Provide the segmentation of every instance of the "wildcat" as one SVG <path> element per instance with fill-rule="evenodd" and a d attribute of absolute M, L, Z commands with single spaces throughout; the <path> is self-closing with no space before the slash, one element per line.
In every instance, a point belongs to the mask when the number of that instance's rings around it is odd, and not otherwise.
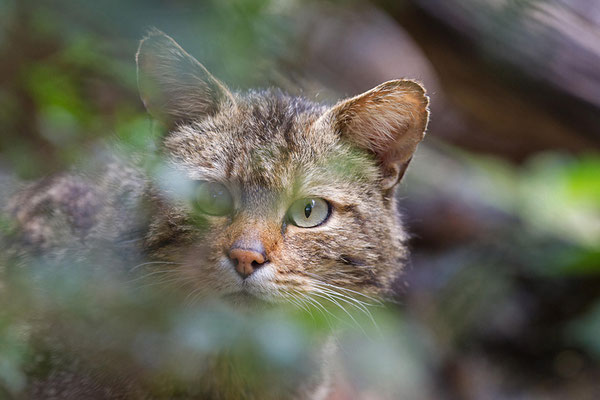
<path fill-rule="evenodd" d="M 8 212 L 16 227 L 9 241 L 10 252 L 23 260 L 34 255 L 60 260 L 70 254 L 82 258 L 93 255 L 106 260 L 108 250 L 129 242 L 152 269 L 170 269 L 184 290 L 202 298 L 223 297 L 238 307 L 256 307 L 260 304 L 299 301 L 312 295 L 345 296 L 354 294 L 382 298 L 391 294 L 392 286 L 407 259 L 406 235 L 400 223 L 394 192 L 427 128 L 429 100 L 420 84 L 406 79 L 386 82 L 365 93 L 330 106 L 315 103 L 274 90 L 257 90 L 241 93 L 230 90 L 168 36 L 154 29 L 141 42 L 137 54 L 139 92 L 147 110 L 165 129 L 157 152 L 169 177 L 159 182 L 136 165 L 111 160 L 92 174 L 67 174 L 42 180 L 17 192 L 9 203 Z M 126 397 L 144 397 L 126 381 L 107 388 L 95 382 L 58 383 L 43 379 L 33 383 L 30 394 L 36 398 L 75 398 L 102 392 L 112 398 L 126 392 Z M 260 398 L 217 382 L 199 398 Z M 289 391 L 288 398 L 324 398 L 327 392 L 317 381 Z M 178 181 L 184 182 L 185 190 L 175 190 Z M 123 269 L 132 265 L 121 260 Z"/>

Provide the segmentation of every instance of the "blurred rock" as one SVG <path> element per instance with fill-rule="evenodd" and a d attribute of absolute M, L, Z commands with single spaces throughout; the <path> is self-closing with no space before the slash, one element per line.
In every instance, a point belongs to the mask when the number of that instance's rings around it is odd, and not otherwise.
<path fill-rule="evenodd" d="M 372 6 L 362 5 L 357 7 L 343 8 L 321 7 L 308 10 L 309 15 L 299 19 L 301 23 L 299 36 L 306 44 L 304 65 L 328 86 L 342 93 L 351 94 L 363 92 L 385 81 L 404 78 L 415 79 L 423 83 L 430 93 L 438 93 L 438 84 L 435 72 L 427 58 L 409 35 L 389 16 Z"/>
<path fill-rule="evenodd" d="M 342 9 L 324 6 L 307 7 L 299 24 L 297 35 L 301 44 L 294 64 L 305 76 L 316 77 L 318 82 L 310 84 L 302 83 L 309 93 L 332 99 L 340 96 L 322 91 L 325 86 L 338 93 L 350 95 L 364 91 L 386 80 L 407 77 L 423 82 L 431 98 L 432 117 L 429 129 L 431 140 L 442 139 L 466 149 L 500 156 L 518 162 L 540 151 L 554 149 L 577 153 L 600 147 L 599 105 L 587 103 L 581 98 L 574 98 L 572 91 L 577 91 L 575 84 L 559 86 L 545 84 L 531 69 L 522 71 L 516 63 L 490 63 L 491 56 L 472 44 L 477 38 L 461 36 L 457 31 L 460 27 L 446 27 L 454 20 L 432 17 L 414 6 L 394 6 L 387 2 L 382 2 L 385 9 L 396 18 L 397 23 L 373 6 L 363 4 Z M 523 41 L 523 46 L 537 46 L 536 41 Z M 516 50 L 504 57 L 521 57 Z M 443 12 L 448 6 L 436 8 L 437 13 Z M 491 30 L 490 35 L 503 33 Z M 481 34 L 477 30 L 472 36 Z"/>
<path fill-rule="evenodd" d="M 381 7 L 390 13 L 417 44 L 433 69 L 439 85 L 433 89 L 434 110 L 429 133 L 466 149 L 500 156 L 518 162 L 538 152 L 550 149 L 578 153 L 600 148 L 600 68 L 600 26 L 597 22 L 597 8 L 592 1 L 581 0 L 569 3 L 552 1 L 515 3 L 502 0 L 493 2 L 461 1 L 431 1 L 397 2 L 379 0 Z M 389 47 L 387 52 L 394 52 L 395 48 Z"/>

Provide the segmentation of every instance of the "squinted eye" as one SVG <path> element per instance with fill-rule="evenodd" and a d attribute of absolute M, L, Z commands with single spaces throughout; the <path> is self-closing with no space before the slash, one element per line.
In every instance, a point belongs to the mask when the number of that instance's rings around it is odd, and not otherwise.
<path fill-rule="evenodd" d="M 318 198 L 309 198 L 305 199 L 301 199 L 294 202 L 289 209 L 287 215 L 289 221 L 295 226 L 306 228 L 316 227 L 326 221 L 330 214 L 330 205 L 325 200 Z"/>
<path fill-rule="evenodd" d="M 225 186 L 219 183 L 211 182 L 200 182 L 195 190 L 194 199 L 194 206 L 200 211 L 206 214 L 216 216 L 223 216 L 231 213 L 233 209 L 233 200 L 231 194 Z"/>

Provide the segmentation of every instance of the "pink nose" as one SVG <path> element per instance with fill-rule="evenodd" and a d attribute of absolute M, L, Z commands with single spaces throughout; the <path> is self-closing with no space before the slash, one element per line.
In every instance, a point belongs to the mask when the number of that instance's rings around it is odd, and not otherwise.
<path fill-rule="evenodd" d="M 236 264 L 236 270 L 241 277 L 245 278 L 251 275 L 255 270 L 259 268 L 265 263 L 266 259 L 264 253 L 254 250 L 250 249 L 238 248 L 234 248 L 229 251 L 229 256 Z"/>

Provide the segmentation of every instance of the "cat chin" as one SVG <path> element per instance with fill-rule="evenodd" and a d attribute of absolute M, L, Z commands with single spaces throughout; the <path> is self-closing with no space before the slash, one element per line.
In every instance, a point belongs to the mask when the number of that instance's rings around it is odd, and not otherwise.
<path fill-rule="evenodd" d="M 221 297 L 220 298 L 223 302 L 239 311 L 259 311 L 272 309 L 277 303 L 271 299 L 267 300 L 256 296 L 246 291 L 241 291 L 234 293 L 228 294 Z"/>

